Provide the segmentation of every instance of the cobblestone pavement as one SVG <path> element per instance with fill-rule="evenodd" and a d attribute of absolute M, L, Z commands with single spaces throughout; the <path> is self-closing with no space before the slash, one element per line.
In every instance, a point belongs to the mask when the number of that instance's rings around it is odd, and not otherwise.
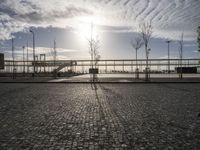
<path fill-rule="evenodd" d="M 62 77 L 55 79 L 52 77 L 34 77 L 36 78 L 28 77 L 18 77 L 15 79 L 10 78 L 12 77 L 0 77 L 0 83 L 50 83 L 69 83 L 67 82 L 74 83 L 87 83 L 91 82 L 91 75 L 89 74 L 83 74 L 85 75 L 81 75 L 69 77 Z M 158 83 L 168 82 L 166 83 L 172 82 L 176 83 L 180 82 L 187 83 L 200 83 L 200 74 L 185 74 L 183 75 L 183 79 L 179 79 L 179 75 L 177 74 L 151 74 L 150 77 L 150 82 Z M 145 74 L 140 74 L 140 79 L 135 79 L 135 74 L 98 74 L 98 79 L 97 81 L 102 83 L 111 83 L 116 82 L 120 83 L 129 82 L 137 83 L 146 82 L 145 79 Z"/>
<path fill-rule="evenodd" d="M 0 149 L 64 149 L 87 149 L 91 150 L 96 149 L 107 149 L 111 150 L 130 149 L 158 149 L 171 150 L 175 149 L 196 150 L 200 150 L 200 91 L 200 84 L 103 84 L 94 86 L 90 84 L 0 84 Z"/>

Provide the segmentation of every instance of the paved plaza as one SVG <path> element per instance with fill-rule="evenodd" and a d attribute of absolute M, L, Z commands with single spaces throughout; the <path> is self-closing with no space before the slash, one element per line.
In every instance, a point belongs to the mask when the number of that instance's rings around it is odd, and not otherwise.
<path fill-rule="evenodd" d="M 53 77 L 42 77 L 36 76 L 35 78 L 29 77 L 18 77 L 15 79 L 14 79 L 11 77 L 0 77 L 0 83 L 8 83 L 6 82 L 13 83 L 36 83 L 34 82 L 40 83 L 44 83 L 48 82 L 53 83 L 59 83 L 63 82 L 65 83 L 69 82 L 82 83 L 86 83 L 91 82 L 92 76 L 93 75 L 87 74 L 83 74 L 85 75 L 80 75 L 69 77 L 61 77 L 56 79 Z M 180 79 L 178 74 L 150 74 L 150 82 L 185 82 L 183 83 L 187 82 L 200 83 L 200 74 L 183 74 L 183 78 L 182 80 Z M 145 82 L 145 74 L 140 74 L 139 79 L 137 79 L 135 78 L 135 74 L 98 74 L 97 77 L 97 82 L 109 83 L 118 82 L 116 83 L 122 82 L 120 83 L 129 82 L 138 83 Z"/>
<path fill-rule="evenodd" d="M 151 149 L 158 149 L 171 150 L 175 149 L 188 150 L 200 150 L 200 84 L 144 84 L 143 83 L 137 84 L 71 84 L 67 83 L 63 84 L 47 83 L 49 84 L 0 84 L 0 150 L 13 149 L 69 149 L 75 150 L 80 149 L 99 150 L 104 149 L 111 150 L 134 149 L 138 150 Z"/>

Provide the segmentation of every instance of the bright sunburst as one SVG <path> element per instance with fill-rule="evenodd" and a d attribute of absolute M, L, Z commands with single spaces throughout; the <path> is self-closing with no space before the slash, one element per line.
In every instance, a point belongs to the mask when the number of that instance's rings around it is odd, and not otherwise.
<path fill-rule="evenodd" d="M 77 29 L 79 34 L 84 37 L 84 38 L 89 39 L 92 37 L 94 38 L 99 34 L 98 31 L 97 25 L 100 23 L 100 18 L 92 16 L 83 16 L 85 17 L 80 17 L 78 18 L 79 22 Z"/>

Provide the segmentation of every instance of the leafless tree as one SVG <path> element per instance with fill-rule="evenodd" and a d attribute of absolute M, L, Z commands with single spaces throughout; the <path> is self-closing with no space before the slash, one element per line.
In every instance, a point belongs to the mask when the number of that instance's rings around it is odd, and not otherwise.
<path fill-rule="evenodd" d="M 149 46 L 149 42 L 151 38 L 153 31 L 152 23 L 151 22 L 149 23 L 144 23 L 140 25 L 140 30 L 142 38 L 144 43 L 146 55 L 146 65 L 145 74 L 145 78 L 148 82 L 149 78 L 149 72 L 148 57 L 149 59 L 150 48 L 147 46 Z"/>
<path fill-rule="evenodd" d="M 131 41 L 131 44 L 134 49 L 135 49 L 136 53 L 136 77 L 138 80 L 139 76 L 138 61 L 137 62 L 138 57 L 137 53 L 138 55 L 138 51 L 144 44 L 143 39 L 141 37 L 137 37 Z"/>
<path fill-rule="evenodd" d="M 100 50 L 100 42 L 97 38 L 96 41 L 95 39 L 93 45 L 94 59 L 94 68 L 96 69 L 99 61 L 100 59 L 99 48 Z"/>
<path fill-rule="evenodd" d="M 99 51 L 100 45 L 100 40 L 99 42 L 98 37 L 97 35 L 95 39 L 93 33 L 93 24 L 91 24 L 91 37 L 92 38 L 88 39 L 89 45 L 89 50 L 90 48 L 89 52 L 91 56 L 91 69 L 97 69 L 98 62 L 100 59 Z M 93 81 L 97 80 L 97 75 L 94 73 L 92 73 L 92 81 L 95 82 Z"/>
<path fill-rule="evenodd" d="M 99 44 L 100 43 L 99 40 L 93 39 L 91 40 L 89 40 L 90 50 L 89 52 L 91 56 L 91 69 L 97 69 L 98 63 L 100 59 L 99 50 L 100 47 Z M 97 77 L 95 73 L 92 74 L 92 79 L 93 81 L 97 80 Z"/>

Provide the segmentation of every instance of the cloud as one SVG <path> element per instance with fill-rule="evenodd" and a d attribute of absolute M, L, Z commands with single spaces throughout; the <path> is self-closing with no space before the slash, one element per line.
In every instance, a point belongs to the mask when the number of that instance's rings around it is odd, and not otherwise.
<path fill-rule="evenodd" d="M 148 22 L 152 21 L 154 29 L 154 37 L 169 38 L 175 40 L 180 39 L 181 32 L 184 32 L 185 40 L 196 40 L 196 30 L 200 23 L 200 0 L 66 0 L 0 0 L 0 39 L 3 40 L 11 38 L 11 34 L 18 32 L 30 27 L 45 27 L 50 26 L 64 28 L 69 26 L 76 28 L 76 25 L 80 23 L 79 17 L 84 16 L 92 16 L 96 17 L 95 23 L 102 27 L 104 32 L 130 32 L 130 28 L 133 27 L 134 32 L 138 31 L 138 25 L 142 22 Z"/>
<path fill-rule="evenodd" d="M 197 47 L 197 44 L 195 43 L 186 43 L 185 42 L 184 47 Z"/>
<path fill-rule="evenodd" d="M 98 30 L 99 30 L 103 32 L 131 32 L 132 31 L 132 27 L 130 26 L 111 26 L 99 25 L 101 26 L 97 26 Z"/>
<path fill-rule="evenodd" d="M 59 60 L 63 60 L 68 59 L 68 60 L 77 59 L 88 59 L 89 55 L 84 51 L 73 49 L 56 48 L 57 55 L 57 59 Z M 45 54 L 46 56 L 46 60 L 53 60 L 53 48 L 45 47 L 36 47 L 35 50 L 35 55 L 39 57 L 39 54 Z M 17 45 L 14 49 L 15 60 L 23 60 L 23 48 L 21 47 L 17 47 Z M 10 47 L 7 47 L 5 46 L 0 48 L 3 50 L 4 50 L 5 57 L 7 60 L 12 59 L 12 52 Z M 28 47 L 28 52 L 29 58 L 31 61 L 33 56 L 32 53 L 33 52 L 32 50 L 33 48 L 32 47 Z M 27 59 L 27 47 L 25 47 L 24 56 L 25 54 L 25 59 Z"/>
<path fill-rule="evenodd" d="M 77 16 L 87 15 L 91 15 L 92 13 L 90 10 L 64 2 L 64 1 L 59 5 L 54 2 L 50 0 L 50 1 L 45 0 L 42 2 L 35 0 L 4 0 L 0 2 L 0 40 L 10 39 L 12 37 L 11 34 L 14 33 L 18 32 L 30 27 L 45 27 L 49 26 L 60 27 L 64 28 L 68 24 L 62 23 L 65 21 L 69 19 L 73 18 Z"/>

